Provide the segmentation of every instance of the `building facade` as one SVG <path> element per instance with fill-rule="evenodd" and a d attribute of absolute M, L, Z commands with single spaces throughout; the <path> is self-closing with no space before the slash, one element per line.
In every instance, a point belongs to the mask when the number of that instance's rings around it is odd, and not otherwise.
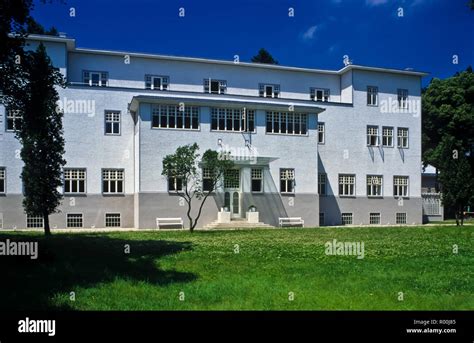
<path fill-rule="evenodd" d="M 156 228 L 156 218 L 186 217 L 186 209 L 180 195 L 181 182 L 161 176 L 163 158 L 185 144 L 198 143 L 201 153 L 208 149 L 230 152 L 237 166 L 205 205 L 197 227 L 202 227 L 216 220 L 219 211 L 229 211 L 234 219 L 244 219 L 250 207 L 257 208 L 261 222 L 277 227 L 279 217 L 298 217 L 304 220 L 305 226 L 377 224 L 417 224 L 422 222 L 421 178 L 421 79 L 425 74 L 420 72 L 348 65 L 338 71 L 302 68 L 76 48 L 74 38 L 31 35 L 28 40 L 28 49 L 34 49 L 42 41 L 54 65 L 60 69 L 67 81 L 67 87 L 59 90 L 64 117 L 65 150 L 64 199 L 58 213 L 51 215 L 50 222 L 53 227 L 89 227 Z M 15 137 L 15 116 L 0 106 L 0 227 L 8 229 L 42 226 L 42 219 L 26 216 L 21 206 L 22 196 L 20 146 Z"/>

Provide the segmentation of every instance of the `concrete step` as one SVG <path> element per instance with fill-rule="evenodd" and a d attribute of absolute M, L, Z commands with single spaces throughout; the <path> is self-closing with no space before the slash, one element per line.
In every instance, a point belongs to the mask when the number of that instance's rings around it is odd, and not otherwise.
<path fill-rule="evenodd" d="M 228 229 L 239 228 L 273 228 L 273 226 L 266 224 L 262 222 L 256 223 L 249 223 L 244 219 L 242 220 L 233 220 L 229 223 L 219 223 L 216 221 L 213 222 L 204 226 L 203 228 L 206 229 L 223 229 L 230 228 Z"/>

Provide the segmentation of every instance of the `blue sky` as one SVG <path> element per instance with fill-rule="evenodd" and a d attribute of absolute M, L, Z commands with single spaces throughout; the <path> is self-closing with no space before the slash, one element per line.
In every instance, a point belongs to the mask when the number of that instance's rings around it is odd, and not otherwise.
<path fill-rule="evenodd" d="M 36 0 L 33 17 L 45 27 L 55 26 L 75 39 L 78 47 L 153 53 L 232 60 L 234 55 L 239 55 L 241 61 L 248 61 L 263 46 L 283 65 L 328 69 L 340 69 L 343 65 L 343 56 L 347 54 L 356 64 L 404 69 L 408 67 L 432 73 L 422 82 L 426 85 L 432 77 L 446 78 L 474 63 L 474 11 L 469 10 L 466 0 L 297 0 L 219 0 L 46 0 L 46 5 Z M 458 64 L 453 64 L 453 55 L 458 55 Z M 184 17 L 178 16 L 180 8 L 184 8 Z M 294 8 L 294 17 L 289 16 L 289 8 Z M 75 17 L 70 16 L 70 8 L 75 9 Z M 403 16 L 398 16 L 400 7 L 403 11 Z"/>

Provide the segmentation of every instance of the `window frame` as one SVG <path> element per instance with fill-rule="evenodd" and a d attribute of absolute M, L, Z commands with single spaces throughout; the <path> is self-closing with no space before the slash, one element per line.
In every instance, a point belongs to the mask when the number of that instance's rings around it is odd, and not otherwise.
<path fill-rule="evenodd" d="M 398 107 L 399 109 L 408 110 L 409 108 L 408 104 L 409 104 L 408 100 L 409 98 L 408 93 L 408 89 L 404 89 L 398 88 L 397 91 L 397 99 Z"/>
<path fill-rule="evenodd" d="M 394 127 L 388 126 L 383 126 L 382 129 L 382 147 L 393 148 L 394 146 Z M 385 138 L 390 138 L 391 140 L 391 145 L 389 145 L 385 144 Z M 385 135 L 385 130 L 391 130 L 391 135 Z"/>
<path fill-rule="evenodd" d="M 5 109 L 5 132 L 13 132 L 13 133 L 17 131 L 17 126 L 21 126 L 17 123 L 17 121 L 22 119 L 22 115 L 19 115 L 19 111 L 14 111 Z M 12 124 L 12 128 L 9 128 L 9 123 L 11 122 Z"/>
<path fill-rule="evenodd" d="M 381 213 L 379 212 L 370 212 L 369 215 L 369 225 L 380 225 L 381 223 Z M 378 219 L 377 222 L 372 222 L 373 217 L 376 217 Z"/>
<path fill-rule="evenodd" d="M 367 141 L 367 143 L 366 141 L 368 147 L 377 147 L 380 145 L 379 138 L 379 127 L 374 125 L 367 125 L 366 133 Z M 372 144 L 372 140 L 375 136 L 375 144 Z M 375 134 L 370 132 L 373 130 L 375 130 Z"/>
<path fill-rule="evenodd" d="M 402 149 L 409 149 L 409 128 L 405 127 L 397 127 L 397 148 Z M 401 137 L 400 132 L 404 132 L 402 131 L 406 131 L 406 136 L 402 136 Z M 404 139 L 406 140 L 406 146 L 400 143 L 403 143 Z"/>
<path fill-rule="evenodd" d="M 101 179 L 102 191 L 102 195 L 112 196 L 117 195 L 124 195 L 125 193 L 125 169 L 121 168 L 102 168 L 101 171 Z M 113 180 L 107 179 L 109 180 L 104 180 L 104 172 L 107 171 L 121 172 L 122 174 L 122 179 L 117 178 Z M 120 181 L 122 185 L 122 191 L 120 192 L 116 191 L 114 192 L 110 192 L 111 186 L 110 188 L 111 182 L 115 182 L 115 188 L 117 191 L 118 187 Z M 107 181 L 108 183 L 108 187 L 109 191 L 107 192 L 104 191 L 104 182 Z"/>
<path fill-rule="evenodd" d="M 66 195 L 82 195 L 87 194 L 87 169 L 85 168 L 78 168 L 68 167 L 63 169 L 63 194 Z M 75 182 L 78 184 L 76 186 L 78 191 L 76 192 L 69 191 L 68 193 L 66 190 L 66 181 L 68 181 Z M 70 172 L 68 171 L 75 171 L 78 173 L 78 177 L 74 179 L 74 178 L 67 179 L 66 176 L 66 172 Z M 84 192 L 80 192 L 80 184 L 81 178 L 79 177 L 80 173 L 80 172 L 84 172 Z M 70 184 L 70 189 L 72 189 L 71 185 Z"/>
<path fill-rule="evenodd" d="M 319 102 L 330 102 L 330 89 L 328 88 L 311 87 L 310 90 L 310 98 L 312 101 Z M 318 92 L 321 92 L 321 99 L 318 98 Z"/>
<path fill-rule="evenodd" d="M 259 97 L 268 98 L 280 98 L 280 95 L 281 91 L 280 84 L 263 83 L 259 83 Z M 271 96 L 267 96 L 267 87 L 271 87 L 272 88 L 272 92 Z"/>
<path fill-rule="evenodd" d="M 308 119 L 309 117 L 307 113 L 292 112 L 266 111 L 266 123 L 265 130 L 266 134 L 284 135 L 306 137 L 309 135 L 308 124 Z M 288 132 L 282 132 L 282 118 L 285 118 L 285 130 Z M 292 118 L 291 125 L 293 133 L 289 133 L 290 122 L 289 118 Z M 278 132 L 275 132 L 276 123 L 278 126 Z M 271 123 L 271 131 L 269 131 L 269 123 Z M 268 119 L 271 118 L 271 121 Z M 274 119 L 278 118 L 278 120 Z"/>
<path fill-rule="evenodd" d="M 75 212 L 69 212 L 71 213 L 66 213 L 66 228 L 84 228 L 84 217 L 83 213 Z M 71 215 L 76 215 L 80 216 L 81 224 L 81 226 L 70 226 L 69 223 L 69 216 Z"/>
<path fill-rule="evenodd" d="M 398 225 L 406 225 L 407 223 L 407 213 L 405 212 L 396 212 L 395 224 Z M 400 217 L 403 218 L 403 222 L 399 222 L 400 216 L 398 215 L 404 215 Z"/>
<path fill-rule="evenodd" d="M 345 213 L 341 213 L 341 224 L 344 225 L 353 225 L 354 221 L 353 213 L 351 212 L 343 212 Z M 345 223 L 344 220 L 345 217 L 350 217 L 350 223 Z"/>
<path fill-rule="evenodd" d="M 104 135 L 109 136 L 120 136 L 121 134 L 121 128 L 122 118 L 121 111 L 113 110 L 105 110 L 104 113 Z M 107 125 L 108 123 L 112 124 L 110 126 L 112 130 L 112 132 L 107 132 Z M 113 124 L 117 124 L 118 122 L 118 132 L 114 132 L 114 127 L 117 127 Z M 112 120 L 108 120 L 108 115 L 110 115 Z M 117 114 L 118 116 L 118 121 L 115 120 L 116 116 Z"/>
<path fill-rule="evenodd" d="M 367 106 L 378 107 L 379 103 L 379 94 L 378 87 L 376 86 L 372 86 L 368 85 L 367 88 L 367 96 L 366 103 L 367 101 Z M 374 102 L 373 100 L 375 100 L 375 104 Z M 369 100 L 370 98 L 370 102 Z"/>
<path fill-rule="evenodd" d="M 210 131 L 213 132 L 235 132 L 239 133 L 243 132 L 250 133 L 256 133 L 256 111 L 244 108 L 243 109 L 235 108 L 211 107 L 210 112 L 211 116 Z M 235 130 L 235 123 L 238 122 L 239 124 L 238 126 L 239 130 Z M 229 120 L 233 129 L 228 129 Z M 223 128 L 221 128 L 221 121 L 223 124 Z M 253 126 L 253 130 L 248 129 Z"/>
<path fill-rule="evenodd" d="M 207 78 L 203 80 L 203 87 L 204 93 L 209 94 L 216 94 L 220 95 L 228 93 L 227 92 L 227 80 L 217 79 L 211 78 Z M 217 92 L 213 92 L 212 88 L 212 84 L 217 82 L 217 86 L 218 88 Z"/>
<path fill-rule="evenodd" d="M 112 227 L 112 228 L 116 227 L 120 228 L 122 227 L 121 223 L 122 224 L 121 212 L 106 212 L 104 215 L 104 227 L 107 228 Z M 107 216 L 110 215 L 118 215 L 119 220 L 119 224 L 118 226 L 114 225 L 107 225 Z"/>
<path fill-rule="evenodd" d="M 7 168 L 2 166 L 0 166 L 0 184 L 4 185 L 3 186 L 3 191 L 0 190 L 0 196 L 8 194 L 7 193 Z"/>
<path fill-rule="evenodd" d="M 318 173 L 318 195 L 321 196 L 327 196 L 327 173 Z M 324 192 L 321 191 L 324 190 Z"/>
<path fill-rule="evenodd" d="M 356 174 L 338 174 L 338 196 L 341 197 L 355 197 L 356 195 Z M 341 176 L 342 178 L 346 177 L 353 178 L 353 182 L 351 183 L 341 183 Z M 353 185 L 351 194 L 346 194 L 345 189 L 346 191 L 346 185 L 350 191 L 350 185 Z M 343 192 L 341 194 L 341 185 L 342 187 Z"/>
<path fill-rule="evenodd" d="M 279 171 L 280 190 L 280 194 L 287 195 L 295 194 L 295 188 L 296 184 L 295 180 L 296 180 L 295 172 L 295 168 L 280 168 Z M 288 175 L 286 176 L 290 178 L 288 178 L 282 179 L 282 172 L 286 172 Z M 282 190 L 282 181 L 285 181 L 285 191 Z M 288 191 L 288 185 L 291 185 L 291 191 Z M 293 175 L 289 175 L 290 172 Z"/>
<path fill-rule="evenodd" d="M 26 228 L 43 228 L 45 227 L 44 222 L 44 217 L 40 216 L 33 216 L 26 214 Z M 42 223 L 41 226 L 37 226 L 37 224 L 33 225 L 33 226 L 28 224 L 31 224 L 31 220 L 30 222 L 29 219 L 32 220 L 38 220 L 36 219 L 40 218 Z"/>
<path fill-rule="evenodd" d="M 367 197 L 372 198 L 379 198 L 383 197 L 383 175 L 378 175 L 370 174 L 366 176 L 366 185 Z M 369 179 L 372 179 L 377 178 L 380 182 L 380 184 L 369 183 Z M 379 194 L 373 194 L 374 189 L 376 189 L 379 188 L 380 190 Z"/>
<path fill-rule="evenodd" d="M 409 187 L 410 183 L 409 176 L 403 175 L 394 175 L 393 178 L 393 196 L 398 199 L 399 198 L 409 198 Z M 397 179 L 406 179 L 406 185 L 396 184 L 395 180 Z M 406 189 L 406 190 L 405 194 L 399 194 L 399 189 Z M 402 187 L 404 188 L 399 188 Z"/>
<path fill-rule="evenodd" d="M 83 84 L 88 86 L 91 87 L 108 87 L 109 85 L 109 77 L 108 72 L 104 71 L 90 70 L 83 70 L 82 76 L 83 80 Z M 94 85 L 92 81 L 92 76 L 93 74 L 97 75 L 98 73 L 99 77 L 98 85 Z M 87 77 L 86 74 L 90 74 Z M 86 82 L 86 79 L 88 79 L 88 82 Z"/>
<path fill-rule="evenodd" d="M 179 175 L 170 175 L 168 176 L 167 177 L 167 187 L 168 193 L 184 193 L 185 189 L 185 181 L 183 176 Z M 170 189 L 170 185 L 173 184 L 174 189 Z M 178 185 L 180 185 L 180 188 L 182 189 L 178 189 Z M 178 181 L 181 180 L 181 183 L 179 184 Z"/>
<path fill-rule="evenodd" d="M 151 119 L 150 123 L 151 129 L 164 130 L 176 130 L 197 131 L 201 130 L 200 106 L 185 106 L 182 112 L 179 105 L 161 104 L 153 104 L 151 108 Z M 174 126 L 170 127 L 170 118 L 173 120 Z M 162 120 L 165 119 L 166 126 L 162 125 Z M 186 128 L 186 123 L 189 119 L 189 128 Z M 178 127 L 181 120 L 182 127 Z M 197 123 L 197 127 L 193 127 L 195 123 Z"/>
<path fill-rule="evenodd" d="M 264 169 L 262 168 L 251 168 L 250 172 L 251 172 L 250 182 L 251 192 L 252 193 L 263 193 L 264 191 Z M 260 190 L 254 190 L 254 181 L 259 181 L 260 183 Z M 260 177 L 258 178 L 254 177 L 254 171 L 259 171 L 260 175 Z"/>
<path fill-rule="evenodd" d="M 160 91 L 165 91 L 169 90 L 170 79 L 169 76 L 163 75 L 145 74 L 145 89 L 149 90 Z M 155 88 L 154 83 L 155 78 L 156 79 L 160 79 L 160 87 L 159 89 Z"/>
<path fill-rule="evenodd" d="M 318 133 L 318 144 L 325 144 L 325 123 L 323 122 L 318 122 L 318 127 L 317 125 Z M 322 131 L 321 129 L 322 127 Z"/>

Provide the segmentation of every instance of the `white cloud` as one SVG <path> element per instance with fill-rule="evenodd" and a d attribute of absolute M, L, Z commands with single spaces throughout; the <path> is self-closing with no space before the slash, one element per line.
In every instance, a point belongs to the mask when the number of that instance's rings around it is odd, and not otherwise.
<path fill-rule="evenodd" d="M 303 33 L 303 39 L 305 40 L 309 40 L 313 39 L 315 34 L 318 29 L 318 27 L 319 26 L 315 25 L 310 27 Z"/>

